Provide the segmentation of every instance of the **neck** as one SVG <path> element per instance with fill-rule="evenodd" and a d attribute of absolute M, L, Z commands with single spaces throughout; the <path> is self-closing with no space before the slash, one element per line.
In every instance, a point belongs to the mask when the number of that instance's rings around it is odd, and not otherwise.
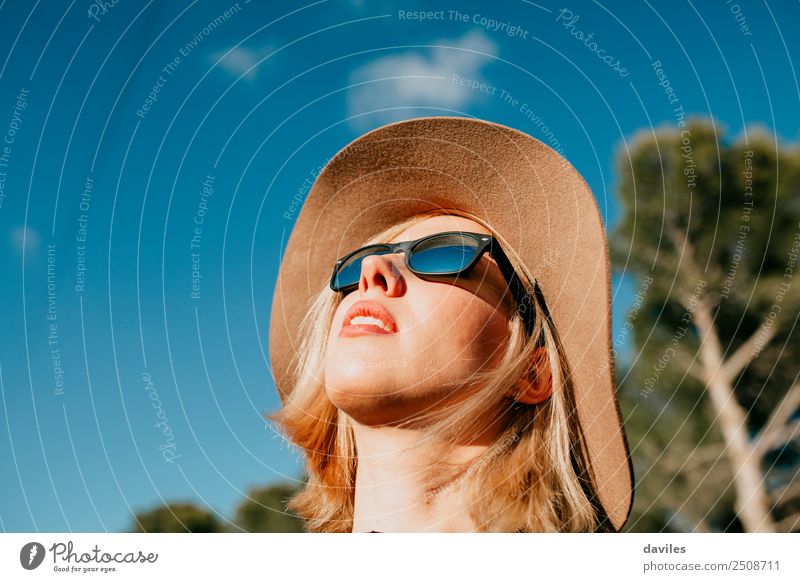
<path fill-rule="evenodd" d="M 425 454 L 432 449 L 429 437 L 417 430 L 383 426 L 377 427 L 362 425 L 352 421 L 358 454 L 354 504 L 353 532 L 449 532 L 454 531 L 465 532 L 478 531 L 469 514 L 469 508 L 458 476 L 432 495 L 427 494 L 422 479 L 424 467 L 439 462 L 457 463 L 466 469 L 469 463 L 488 448 L 490 442 L 456 445 L 449 459 L 433 459 Z"/>

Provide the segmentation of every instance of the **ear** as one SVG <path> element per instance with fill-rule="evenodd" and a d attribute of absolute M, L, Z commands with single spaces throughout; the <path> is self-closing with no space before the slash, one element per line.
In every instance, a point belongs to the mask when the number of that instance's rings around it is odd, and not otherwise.
<path fill-rule="evenodd" d="M 544 347 L 538 347 L 535 356 L 536 364 L 533 371 L 520 380 L 518 391 L 510 396 L 515 400 L 522 403 L 532 405 L 540 404 L 548 399 L 552 393 L 552 378 L 546 348 Z"/>

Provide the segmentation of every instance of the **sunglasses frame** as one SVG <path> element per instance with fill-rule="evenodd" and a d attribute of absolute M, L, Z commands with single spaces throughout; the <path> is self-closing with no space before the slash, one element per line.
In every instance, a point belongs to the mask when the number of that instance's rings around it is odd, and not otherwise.
<path fill-rule="evenodd" d="M 329 286 L 335 292 L 347 293 L 357 288 L 360 283 L 355 283 L 339 287 L 334 282 L 341 266 L 353 256 L 373 247 L 377 249 L 386 250 L 382 254 L 395 254 L 402 251 L 404 256 L 404 261 L 408 270 L 421 278 L 436 280 L 443 277 L 448 279 L 466 273 L 474 267 L 487 250 L 495 260 L 500 270 L 507 282 L 530 335 L 533 328 L 533 311 L 530 307 L 531 303 L 531 296 L 527 291 L 515 271 L 510 261 L 495 237 L 489 234 L 464 231 L 443 231 L 413 240 L 394 243 L 375 243 L 361 247 L 349 253 L 341 258 L 335 263 Z M 432 239 L 447 235 L 456 235 L 469 237 L 477 242 L 477 251 L 474 258 L 463 268 L 445 273 L 429 273 L 419 272 L 410 265 L 410 257 L 415 247 Z M 362 259 L 367 257 L 372 255 L 367 254 Z"/>

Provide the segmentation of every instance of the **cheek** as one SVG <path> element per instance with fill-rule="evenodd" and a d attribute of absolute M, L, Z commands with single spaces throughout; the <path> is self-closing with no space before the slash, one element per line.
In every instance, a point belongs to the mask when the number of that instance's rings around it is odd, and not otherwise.
<path fill-rule="evenodd" d="M 509 334 L 508 322 L 503 313 L 469 291 L 455 288 L 431 307 L 428 325 L 422 322 L 420 329 L 424 334 L 432 363 L 444 373 L 451 369 L 450 376 L 463 376 L 487 366 L 493 367 L 502 357 Z"/>

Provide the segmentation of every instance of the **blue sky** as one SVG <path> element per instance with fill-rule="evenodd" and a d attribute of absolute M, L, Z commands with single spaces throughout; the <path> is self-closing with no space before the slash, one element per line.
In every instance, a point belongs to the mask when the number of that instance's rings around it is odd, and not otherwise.
<path fill-rule="evenodd" d="M 424 115 L 471 115 L 515 127 L 559 148 L 591 185 L 609 228 L 622 212 L 615 198 L 614 156 L 637 129 L 674 124 L 676 105 L 690 115 L 712 116 L 732 139 L 742 136 L 745 127 L 760 125 L 789 143 L 798 141 L 800 91 L 793 61 L 800 59 L 794 28 L 800 17 L 798 3 L 654 2 L 462 2 L 137 2 L 3 2 L 0 10 L 0 228 L 3 301 L 0 310 L 0 465 L 2 469 L 0 531 L 119 531 L 131 526 L 131 513 L 164 501 L 195 500 L 228 517 L 249 487 L 299 477 L 300 459 L 261 418 L 279 405 L 268 366 L 268 316 L 282 241 L 291 231 L 293 220 L 285 218 L 293 199 L 326 160 L 359 134 L 390 121 Z M 615 277 L 615 328 L 624 316 L 637 282 Z M 659 61 L 677 101 L 672 103 L 652 64 Z M 412 15 L 419 10 L 433 11 L 425 21 Z"/>

